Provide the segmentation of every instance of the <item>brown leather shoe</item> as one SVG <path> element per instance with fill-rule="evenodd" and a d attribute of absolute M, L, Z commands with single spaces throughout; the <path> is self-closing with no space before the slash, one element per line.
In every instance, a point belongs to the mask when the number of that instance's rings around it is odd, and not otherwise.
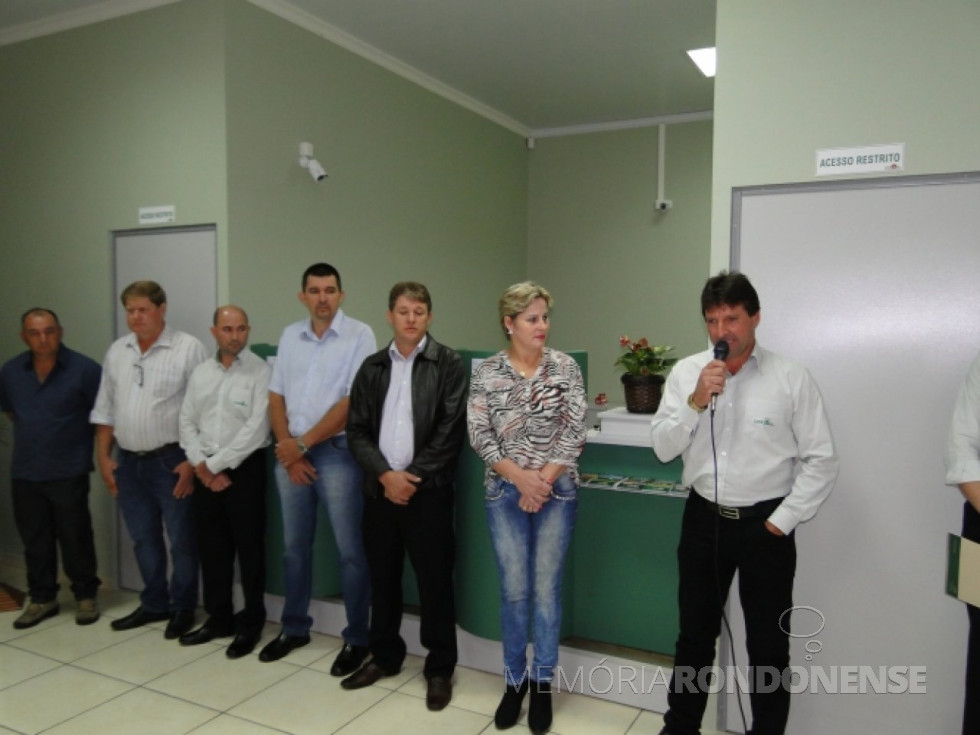
<path fill-rule="evenodd" d="M 452 682 L 450 678 L 439 676 L 433 676 L 428 681 L 427 687 L 426 702 L 427 708 L 431 711 L 439 711 L 445 708 L 450 702 L 452 698 Z"/>
<path fill-rule="evenodd" d="M 54 600 L 42 603 L 33 602 L 33 598 L 23 612 L 13 623 L 14 629 L 26 629 L 34 626 L 46 619 L 57 615 L 60 609 L 58 601 Z"/>
<path fill-rule="evenodd" d="M 77 606 L 75 619 L 77 625 L 89 625 L 95 623 L 100 617 L 100 612 L 98 608 L 97 602 L 93 597 L 77 600 Z"/>
<path fill-rule="evenodd" d="M 341 681 L 341 687 L 346 690 L 353 690 L 368 687 L 383 678 L 393 675 L 398 672 L 391 673 L 387 672 L 371 660 L 355 672 Z"/>

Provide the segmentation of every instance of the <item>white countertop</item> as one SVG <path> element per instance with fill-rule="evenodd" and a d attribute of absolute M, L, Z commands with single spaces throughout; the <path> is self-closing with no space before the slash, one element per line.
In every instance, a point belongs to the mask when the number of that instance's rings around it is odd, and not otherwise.
<path fill-rule="evenodd" d="M 652 448 L 650 437 L 650 428 L 653 414 L 642 414 L 630 413 L 622 406 L 597 413 L 597 417 L 600 425 L 600 429 L 589 429 L 587 436 L 587 443 L 621 445 Z"/>

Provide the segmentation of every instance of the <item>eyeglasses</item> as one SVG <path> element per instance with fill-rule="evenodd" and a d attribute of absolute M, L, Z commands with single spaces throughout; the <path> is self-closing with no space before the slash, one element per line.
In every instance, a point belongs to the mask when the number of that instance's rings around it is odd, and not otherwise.
<path fill-rule="evenodd" d="M 144 375 L 143 366 L 139 364 L 133 364 L 134 372 L 134 382 L 141 388 L 144 384 Z"/>

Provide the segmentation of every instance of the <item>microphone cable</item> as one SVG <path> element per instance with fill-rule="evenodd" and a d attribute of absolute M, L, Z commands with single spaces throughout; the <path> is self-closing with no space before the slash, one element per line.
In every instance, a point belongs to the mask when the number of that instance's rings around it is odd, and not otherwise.
<path fill-rule="evenodd" d="M 725 596 L 721 585 L 720 570 L 721 559 L 720 550 L 721 518 L 719 510 L 718 496 L 719 478 L 714 419 L 716 409 L 714 399 L 710 406 L 710 431 L 713 466 L 715 517 L 714 555 L 715 559 L 714 571 L 717 600 L 725 630 L 728 636 L 729 650 L 732 662 L 732 669 L 735 673 L 735 686 L 734 691 L 743 727 L 743 732 L 748 732 L 747 722 L 740 691 L 738 687 L 737 664 L 733 635 L 725 609 Z M 746 679 L 748 681 L 748 672 Z"/>

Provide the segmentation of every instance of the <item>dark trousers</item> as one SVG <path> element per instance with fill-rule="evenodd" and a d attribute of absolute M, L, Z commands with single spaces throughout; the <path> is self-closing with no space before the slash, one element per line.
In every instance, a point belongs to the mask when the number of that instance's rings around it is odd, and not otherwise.
<path fill-rule="evenodd" d="M 966 735 L 975 735 L 980 732 L 980 608 L 966 604 L 969 620 L 969 633 L 967 655 L 965 699 L 962 733 Z M 962 537 L 980 543 L 980 515 L 968 501 L 964 507 Z"/>
<path fill-rule="evenodd" d="M 668 701 L 669 709 L 663 718 L 670 735 L 697 735 L 709 695 L 697 687 L 697 673 L 714 662 L 716 640 L 720 633 L 722 608 L 737 569 L 739 576 L 739 592 L 746 625 L 746 643 L 750 667 L 772 667 L 781 671 L 789 665 L 789 615 L 783 614 L 792 607 L 792 593 L 796 562 L 795 535 L 777 536 L 765 529 L 766 516 L 780 501 L 768 501 L 759 515 L 738 520 L 722 518 L 693 490 L 685 506 L 680 543 L 678 547 L 680 628 Z M 751 692 L 752 735 L 780 735 L 784 732 L 789 710 L 789 691 L 777 686 L 773 692 Z M 682 666 L 695 673 L 684 683 Z"/>
<path fill-rule="evenodd" d="M 363 535 L 371 577 L 372 597 L 369 645 L 374 661 L 384 670 L 392 673 L 399 670 L 406 655 L 406 645 L 400 634 L 403 607 L 402 592 L 402 575 L 406 551 L 417 577 L 420 606 L 420 641 L 428 651 L 424 667 L 426 679 L 436 676 L 452 677 L 457 659 L 457 647 L 453 573 L 455 556 L 454 515 L 454 496 L 451 488 L 433 490 L 428 488 L 417 492 L 407 506 L 395 505 L 383 497 L 366 499 L 364 510 Z"/>
<path fill-rule="evenodd" d="M 239 633 L 256 633 L 267 619 L 264 603 L 266 565 L 264 537 L 266 522 L 266 450 L 262 448 L 254 452 L 235 469 L 225 471 L 232 483 L 226 490 L 215 492 L 205 487 L 195 478 L 194 501 L 203 584 L 204 605 L 210 623 L 217 627 L 234 627 Z M 233 605 L 234 567 L 237 554 L 245 607 L 235 618 Z"/>
<path fill-rule="evenodd" d="M 94 598 L 101 581 L 96 575 L 97 564 L 92 523 L 88 502 L 90 487 L 88 473 L 76 477 L 48 482 L 34 482 L 12 478 L 12 502 L 15 521 L 23 543 L 30 599 L 35 602 L 44 603 L 56 600 L 59 587 L 57 580 L 58 565 L 57 546 L 61 548 L 62 562 L 76 600 Z"/>

